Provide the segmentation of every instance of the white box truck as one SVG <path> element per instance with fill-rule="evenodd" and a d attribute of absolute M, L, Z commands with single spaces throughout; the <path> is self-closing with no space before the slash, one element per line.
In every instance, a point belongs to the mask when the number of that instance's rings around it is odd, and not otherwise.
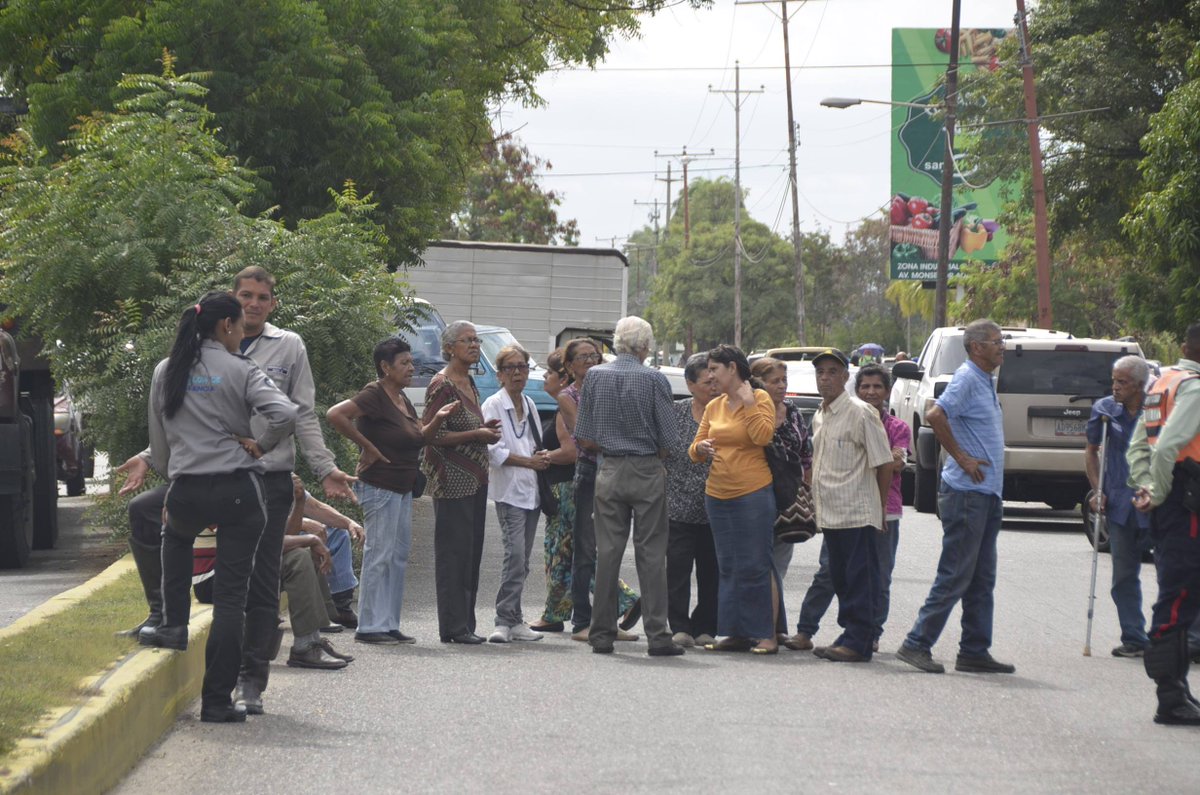
<path fill-rule="evenodd" d="M 585 334 L 610 339 L 617 320 L 627 314 L 628 284 L 628 260 L 616 249 L 444 240 L 432 242 L 422 255 L 423 265 L 399 272 L 417 296 L 433 304 L 448 323 L 462 318 L 477 324 L 507 327 L 537 362 L 544 363 L 547 354 L 568 339 Z"/>

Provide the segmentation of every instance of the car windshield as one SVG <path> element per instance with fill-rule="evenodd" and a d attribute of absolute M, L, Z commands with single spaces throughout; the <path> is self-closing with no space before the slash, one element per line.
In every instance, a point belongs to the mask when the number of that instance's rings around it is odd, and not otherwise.
<path fill-rule="evenodd" d="M 446 364 L 442 356 L 440 335 L 446 325 L 437 311 L 431 304 L 419 302 L 412 306 L 411 327 L 400 326 L 396 333 L 410 344 L 417 375 L 431 375 L 440 371 Z"/>
<path fill-rule="evenodd" d="M 1111 386 L 1111 365 L 1121 353 L 1106 351 L 1055 350 L 1024 350 L 1019 352 L 1011 349 L 1006 352 L 998 375 L 997 392 L 1002 394 L 1064 395 L 1097 398 L 1108 394 Z"/>
<path fill-rule="evenodd" d="M 930 374 L 935 376 L 954 372 L 967 358 L 967 352 L 963 344 L 961 335 L 946 338 L 941 346 L 932 368 L 927 370 Z"/>

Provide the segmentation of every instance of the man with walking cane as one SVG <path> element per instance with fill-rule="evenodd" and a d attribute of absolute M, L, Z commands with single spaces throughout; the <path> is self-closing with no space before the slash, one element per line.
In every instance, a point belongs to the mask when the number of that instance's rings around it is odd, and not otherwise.
<path fill-rule="evenodd" d="M 1188 327 L 1180 361 L 1157 380 L 1146 397 L 1143 414 L 1129 448 L 1130 485 L 1135 488 L 1133 503 L 1140 512 L 1151 513 L 1151 535 L 1154 543 L 1159 592 L 1153 608 L 1149 644 L 1144 654 L 1145 671 L 1156 682 L 1158 706 L 1154 721 L 1161 724 L 1200 725 L 1200 703 L 1191 695 L 1187 681 L 1189 663 L 1187 630 L 1200 611 L 1200 441 L 1200 322 Z"/>
<path fill-rule="evenodd" d="M 1128 355 L 1117 360 L 1112 367 L 1112 395 L 1097 400 L 1088 421 L 1085 465 L 1092 492 L 1089 497 L 1094 517 L 1104 516 L 1107 522 L 1112 567 L 1111 596 L 1116 607 L 1121 631 L 1120 645 L 1112 649 L 1112 656 L 1129 658 L 1141 657 L 1148 642 L 1143 612 L 1140 579 L 1142 556 L 1149 547 L 1149 516 L 1133 508 L 1133 491 L 1127 483 L 1129 472 L 1126 453 L 1142 410 L 1146 383 L 1149 377 L 1149 366 L 1140 356 Z M 1090 619 L 1087 645 L 1090 651 Z M 1101 446 L 1104 458 L 1101 466 Z"/>

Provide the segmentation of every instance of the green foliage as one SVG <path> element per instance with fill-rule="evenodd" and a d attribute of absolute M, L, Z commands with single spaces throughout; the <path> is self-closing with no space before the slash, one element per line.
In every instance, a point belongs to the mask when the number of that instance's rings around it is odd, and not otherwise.
<path fill-rule="evenodd" d="M 1200 134 L 1200 49 L 1198 45 L 1190 63 L 1191 80 L 1171 93 L 1162 111 L 1154 116 L 1150 130 L 1143 142 L 1147 154 L 1143 166 L 1145 192 L 1127 220 L 1126 227 L 1139 247 L 1143 266 L 1125 276 L 1127 293 L 1137 298 L 1134 318 L 1145 327 L 1173 330 L 1176 334 L 1198 318 L 1197 307 L 1200 302 Z"/>
<path fill-rule="evenodd" d="M 500 2 L 472 0 L 191 0 L 8 0 L 0 5 L 0 73 L 11 90 L 30 104 L 30 129 L 36 142 L 56 156 L 66 151 L 60 146 L 79 117 L 116 108 L 113 87 L 123 73 L 155 72 L 164 47 L 175 53 L 182 70 L 210 72 L 208 106 L 215 115 L 218 136 L 238 161 L 263 177 L 254 207 L 274 207 L 289 226 L 326 212 L 326 187 L 351 179 L 374 195 L 396 259 L 413 261 L 455 208 L 479 145 L 492 136 L 487 113 L 492 102 L 506 96 L 536 103 L 534 80 L 554 65 L 597 63 L 613 38 L 637 34 L 639 14 L 662 8 L 665 0 Z"/>
<path fill-rule="evenodd" d="M 1101 108 L 1105 111 L 1043 119 L 1041 129 L 1053 264 L 1055 326 L 1069 324 L 1100 331 L 1125 324 L 1138 329 L 1177 329 L 1195 304 L 1198 271 L 1185 254 L 1190 230 L 1184 208 L 1197 188 L 1195 86 L 1189 87 L 1188 61 L 1200 40 L 1200 0 L 1149 0 L 1132 6 L 1103 0 L 1043 0 L 1032 9 L 1029 24 L 1039 112 L 1042 116 Z M 1001 69 L 965 84 L 959 116 L 962 122 L 1025 118 L 1016 36 L 1008 36 L 1000 50 Z M 1015 198 L 1017 217 L 1031 214 L 1028 146 L 1023 127 L 1011 126 L 959 143 L 991 174 L 1025 175 Z M 1033 317 L 1026 296 L 1034 284 L 1007 284 L 977 273 L 972 307 L 989 306 L 988 292 L 997 288 L 996 307 L 1014 317 Z M 1006 259 L 1015 282 L 1031 276 L 1028 244 L 1015 235 Z M 1120 312 L 1121 316 L 1081 317 L 1085 311 Z M 1110 294 L 1116 274 L 1120 274 L 1120 296 Z M 1077 282 L 1093 278 L 1098 282 L 1084 287 Z"/>
<path fill-rule="evenodd" d="M 326 202 L 334 208 L 291 229 L 278 222 L 243 212 L 257 176 L 237 165 L 214 136 L 210 114 L 197 104 L 205 92 L 195 75 L 172 76 L 169 58 L 164 76 L 132 75 L 122 80 L 117 112 L 91 115 L 65 143 L 66 158 L 48 167 L 16 150 L 0 173 L 0 293 L 29 330 L 59 344 L 46 346 L 57 378 L 69 381 L 90 412 L 88 427 L 95 443 L 115 464 L 146 446 L 146 397 L 151 370 L 169 349 L 182 308 L 210 289 L 231 288 L 233 275 L 247 265 L 262 265 L 276 276 L 280 306 L 271 320 L 304 336 L 318 389 L 318 411 L 352 393 L 370 378 L 372 345 L 394 329 L 390 321 L 402 291 L 385 266 L 386 237 L 373 218 L 375 203 L 350 184 Z M 344 455 L 339 463 L 350 468 L 352 459 Z"/>
<path fill-rule="evenodd" d="M 579 233 L 575 219 L 560 223 L 556 208 L 562 204 L 562 197 L 553 190 L 545 191 L 537 182 L 536 171 L 552 169 L 551 163 L 531 154 L 527 147 L 517 142 L 509 135 L 483 145 L 479 161 L 468 177 L 465 197 L 442 236 L 451 239 L 536 244 L 578 245 Z"/>

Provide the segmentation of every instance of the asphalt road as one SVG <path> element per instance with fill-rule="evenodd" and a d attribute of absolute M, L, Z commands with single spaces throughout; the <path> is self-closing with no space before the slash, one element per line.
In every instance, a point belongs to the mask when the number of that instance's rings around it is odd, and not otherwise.
<path fill-rule="evenodd" d="M 679 658 L 648 658 L 643 642 L 618 644 L 617 654 L 601 657 L 563 634 L 536 643 L 466 647 L 437 643 L 429 499 L 417 503 L 416 537 L 402 629 L 420 640 L 416 646 L 372 648 L 335 635 L 335 644 L 359 658 L 341 673 L 308 671 L 284 667 L 288 638 L 266 694 L 266 715 L 237 726 L 201 724 L 195 704 L 117 789 L 118 793 L 305 792 L 532 792 L 789 791 L 1050 792 L 1138 791 L 1193 792 L 1200 790 L 1196 753 L 1200 730 L 1153 725 L 1154 694 L 1139 662 L 1109 656 L 1119 637 L 1114 608 L 1101 586 L 1091 657 L 1083 657 L 1091 553 L 1076 518 L 1027 506 L 1012 508 L 1001 536 L 994 655 L 1017 665 L 1016 676 L 962 675 L 951 670 L 959 636 L 957 611 L 933 654 L 951 669 L 945 676 L 923 674 L 893 658 L 934 576 L 941 531 L 934 517 L 909 513 L 902 523 L 890 621 L 881 652 L 871 664 L 837 664 L 787 650 L 768 658 L 695 651 Z M 478 616 L 481 628 L 490 626 L 502 551 L 491 517 Z M 818 545 L 799 547 L 784 587 L 792 621 L 815 569 Z M 537 570 L 530 577 L 524 600 L 527 620 L 537 617 L 545 581 Z M 832 640 L 835 616 L 830 615 L 818 640 Z M 1153 567 L 1145 566 L 1142 580 L 1153 597 Z M 1109 579 L 1108 558 L 1100 556 L 1100 582 Z M 623 573 L 636 578 L 630 551 Z"/>

